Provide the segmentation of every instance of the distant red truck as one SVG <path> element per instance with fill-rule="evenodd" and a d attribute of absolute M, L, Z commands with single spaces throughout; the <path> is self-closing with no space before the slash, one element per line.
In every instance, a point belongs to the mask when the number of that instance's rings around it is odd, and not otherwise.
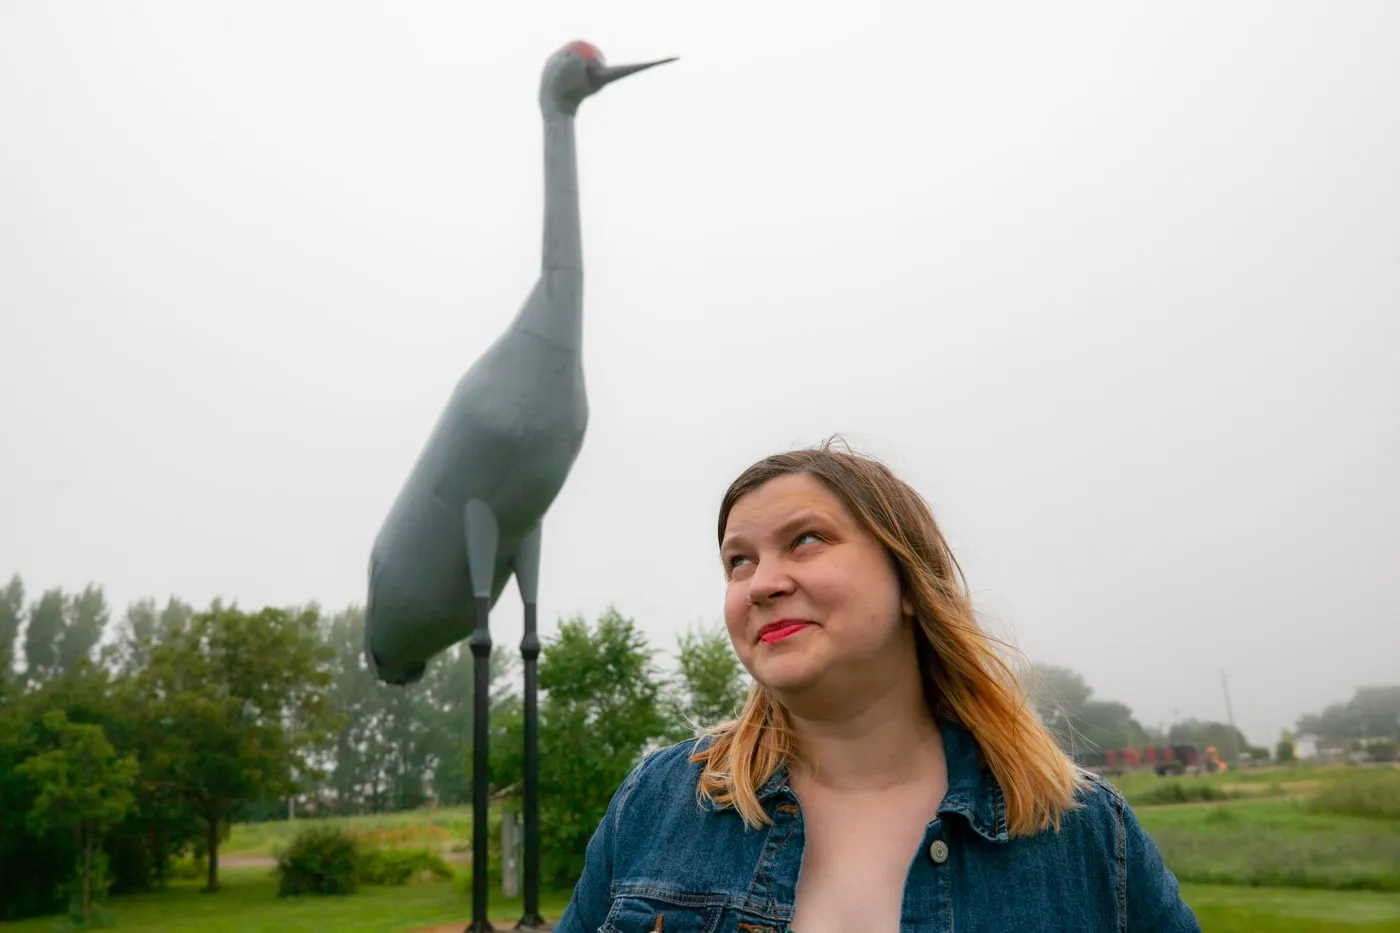
<path fill-rule="evenodd" d="M 1159 776 L 1192 773 L 1209 773 L 1224 769 L 1224 765 L 1214 753 L 1214 749 L 1207 749 L 1203 754 L 1195 745 L 1182 744 L 1169 746 L 1143 746 L 1100 750 L 1079 756 L 1080 763 L 1087 768 L 1107 774 L 1120 774 L 1125 772 L 1150 768 Z"/>

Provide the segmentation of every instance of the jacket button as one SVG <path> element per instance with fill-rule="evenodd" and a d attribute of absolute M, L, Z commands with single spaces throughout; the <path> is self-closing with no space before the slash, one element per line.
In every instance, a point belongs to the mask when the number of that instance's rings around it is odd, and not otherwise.
<path fill-rule="evenodd" d="M 947 861 L 949 854 L 949 846 L 942 840 L 936 840 L 929 846 L 929 854 L 934 863 L 941 864 Z"/>

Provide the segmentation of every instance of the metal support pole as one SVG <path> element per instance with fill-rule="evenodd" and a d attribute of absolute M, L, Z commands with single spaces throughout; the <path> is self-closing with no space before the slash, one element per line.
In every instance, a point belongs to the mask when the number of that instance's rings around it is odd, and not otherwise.
<path fill-rule="evenodd" d="M 489 730 L 490 677 L 489 660 L 492 644 L 488 626 L 489 597 L 477 596 L 475 608 L 475 628 L 467 641 L 474 658 L 473 785 L 473 851 L 472 920 L 467 933 L 494 933 L 494 929 L 487 917 L 488 903 L 488 856 Z"/>
<path fill-rule="evenodd" d="M 1239 731 L 1235 725 L 1226 672 L 1222 670 L 1221 675 L 1228 722 L 1231 732 L 1230 736 L 1234 757 L 1234 766 L 1239 768 L 1240 760 Z"/>
<path fill-rule="evenodd" d="M 538 705 L 537 660 L 541 652 L 541 644 L 537 632 L 537 609 L 542 533 L 541 526 L 537 525 L 521 539 L 514 560 L 514 568 L 524 608 L 524 632 L 521 645 L 524 673 L 524 796 L 523 807 L 524 825 L 523 882 L 524 896 L 523 915 L 516 929 L 520 933 L 552 929 L 539 913 L 540 847 L 538 768 Z"/>
<path fill-rule="evenodd" d="M 516 930 L 546 930 L 548 925 L 539 912 L 540 844 L 538 774 L 538 704 L 537 661 L 541 648 L 537 632 L 536 603 L 525 602 L 524 634 L 521 645 L 524 673 L 524 865 L 524 912 Z"/>

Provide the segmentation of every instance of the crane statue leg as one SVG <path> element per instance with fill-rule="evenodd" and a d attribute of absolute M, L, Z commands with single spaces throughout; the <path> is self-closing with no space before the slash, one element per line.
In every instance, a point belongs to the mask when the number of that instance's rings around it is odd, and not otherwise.
<path fill-rule="evenodd" d="M 540 840 L 539 825 L 537 667 L 541 646 L 537 631 L 537 604 L 541 543 L 541 527 L 537 524 L 522 540 L 512 563 L 524 606 L 524 634 L 520 645 L 524 669 L 524 882 L 523 886 L 524 904 L 523 916 L 515 929 L 521 933 L 548 929 L 548 925 L 539 912 Z"/>
<path fill-rule="evenodd" d="M 499 528 L 494 514 L 487 503 L 474 499 L 466 504 L 464 517 L 469 569 L 475 602 L 474 629 L 467 641 L 474 658 L 473 761 L 473 845 L 472 920 L 467 933 L 495 933 L 487 915 L 488 886 L 487 881 L 488 854 L 489 722 L 490 653 L 492 646 L 488 618 L 499 539 Z"/>

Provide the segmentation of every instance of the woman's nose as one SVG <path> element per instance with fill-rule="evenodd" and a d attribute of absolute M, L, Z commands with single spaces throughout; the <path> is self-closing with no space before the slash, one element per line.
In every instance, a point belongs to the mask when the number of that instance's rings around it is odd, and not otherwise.
<path fill-rule="evenodd" d="M 760 561 L 749 581 L 749 605 L 761 605 L 791 593 L 794 588 L 794 582 L 781 561 L 772 559 L 765 561 Z"/>

